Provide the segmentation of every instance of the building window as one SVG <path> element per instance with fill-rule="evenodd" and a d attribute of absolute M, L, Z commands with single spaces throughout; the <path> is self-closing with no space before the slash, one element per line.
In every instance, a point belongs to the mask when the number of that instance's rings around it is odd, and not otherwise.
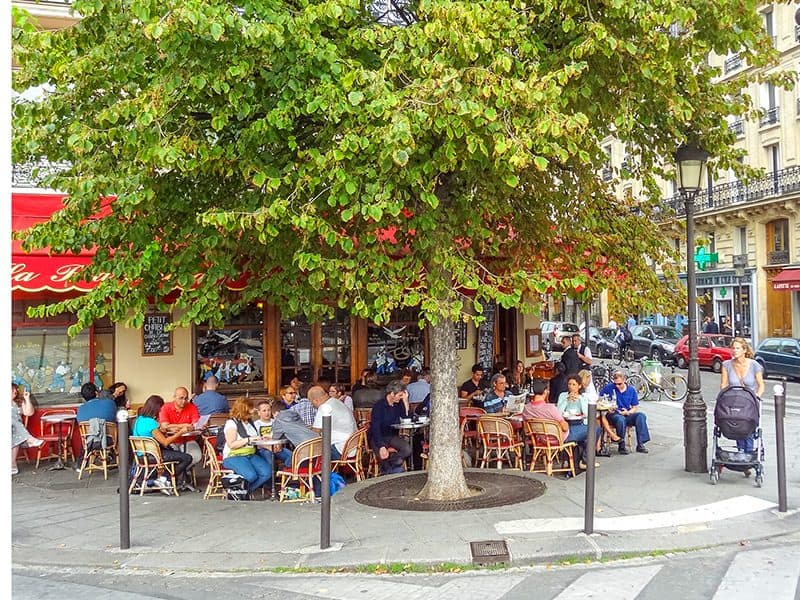
<path fill-rule="evenodd" d="M 771 39 L 774 47 L 776 45 L 777 39 L 774 29 L 773 16 L 773 8 L 770 6 L 762 12 L 762 15 L 764 23 L 764 28 L 766 33 Z"/>
<path fill-rule="evenodd" d="M 734 237 L 735 250 L 734 254 L 742 255 L 746 255 L 748 253 L 747 242 L 747 226 L 738 226 L 735 230 L 735 239 Z"/>
<path fill-rule="evenodd" d="M 380 376 L 390 376 L 405 368 L 419 371 L 425 363 L 424 348 L 424 336 L 419 327 L 419 309 L 401 309 L 393 312 L 389 323 L 385 325 L 370 324 L 368 328 L 368 363 L 376 372 Z"/>
<path fill-rule="evenodd" d="M 221 329 L 200 326 L 196 328 L 195 340 L 198 381 L 203 381 L 212 375 L 216 376 L 223 387 L 253 384 L 263 388 L 263 306 L 259 303 L 251 305 L 238 315 L 231 317 Z"/>
<path fill-rule="evenodd" d="M 770 83 L 766 83 L 761 85 L 761 95 L 760 99 L 761 113 L 760 126 L 764 127 L 773 125 L 779 123 L 780 119 L 780 109 L 778 103 L 778 96 L 774 84 Z"/>
<path fill-rule="evenodd" d="M 114 337 L 112 324 L 106 319 L 97 322 L 89 328 L 72 337 L 67 335 L 67 328 L 76 321 L 73 315 L 63 314 L 43 319 L 35 319 L 27 316 L 27 307 L 59 301 L 60 297 L 32 300 L 13 300 L 12 306 L 11 366 L 13 382 L 30 390 L 38 407 L 80 402 L 80 387 L 91 380 L 101 389 L 106 389 L 113 383 Z"/>
<path fill-rule="evenodd" d="M 738 53 L 734 53 L 729 55 L 724 62 L 724 73 L 726 74 L 737 69 L 741 67 L 742 63 L 742 59 Z"/>
<path fill-rule="evenodd" d="M 337 310 L 333 317 L 318 323 L 310 323 L 305 317 L 301 316 L 280 320 L 281 340 L 281 385 L 286 385 L 295 376 L 305 383 L 325 379 L 333 383 L 349 384 L 351 379 L 350 367 L 351 363 L 351 334 L 350 319 L 347 311 Z"/>
<path fill-rule="evenodd" d="M 771 265 L 780 264 L 787 264 L 789 261 L 789 224 L 788 219 L 778 219 L 766 224 L 767 242 L 767 263 Z"/>
<path fill-rule="evenodd" d="M 602 177 L 603 181 L 609 181 L 613 178 L 612 157 L 612 147 L 609 145 L 603 148 L 606 158 L 605 162 L 602 168 Z"/>

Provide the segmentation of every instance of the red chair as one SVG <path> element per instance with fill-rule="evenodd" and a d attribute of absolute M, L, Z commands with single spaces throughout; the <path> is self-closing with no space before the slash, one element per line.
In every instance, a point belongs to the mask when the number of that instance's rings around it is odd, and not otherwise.
<path fill-rule="evenodd" d="M 463 407 L 459 409 L 459 419 L 462 435 L 462 448 L 470 447 L 474 448 L 477 444 L 478 438 L 477 422 L 480 417 L 487 413 L 484 409 L 476 407 Z"/>
<path fill-rule="evenodd" d="M 322 448 L 322 439 L 316 436 L 296 446 L 292 454 L 291 468 L 278 471 L 277 475 L 280 479 L 281 489 L 278 502 L 295 501 L 314 501 L 315 497 L 313 486 L 313 478 L 321 476 Z M 298 482 L 299 497 L 290 499 L 288 493 L 288 482 Z"/>

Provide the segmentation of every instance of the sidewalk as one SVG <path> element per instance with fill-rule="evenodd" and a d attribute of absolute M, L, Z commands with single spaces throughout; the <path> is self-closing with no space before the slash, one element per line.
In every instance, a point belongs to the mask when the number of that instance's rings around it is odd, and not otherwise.
<path fill-rule="evenodd" d="M 674 551 L 753 540 L 800 531 L 800 432 L 787 427 L 788 513 L 778 514 L 774 443 L 767 431 L 766 486 L 760 489 L 740 474 L 726 471 L 717 485 L 711 486 L 707 475 L 684 472 L 680 404 L 645 403 L 644 407 L 654 435 L 649 454 L 600 458 L 596 477 L 595 536 L 583 535 L 584 475 L 570 480 L 525 473 L 546 483 L 545 495 L 528 502 L 499 508 L 457 512 L 405 512 L 372 508 L 354 502 L 355 491 L 370 481 L 350 485 L 332 499 L 331 550 L 319 552 L 320 505 L 203 500 L 201 493 L 185 493 L 179 498 L 155 494 L 130 497 L 131 549 L 120 551 L 118 473 L 105 482 L 97 473 L 78 481 L 74 470 L 34 472 L 29 464 L 20 463 L 21 471 L 12 484 L 12 565 L 27 566 L 151 569 L 197 572 L 235 572 L 283 567 L 344 567 L 380 563 L 471 563 L 470 541 L 506 540 L 514 565 Z"/>

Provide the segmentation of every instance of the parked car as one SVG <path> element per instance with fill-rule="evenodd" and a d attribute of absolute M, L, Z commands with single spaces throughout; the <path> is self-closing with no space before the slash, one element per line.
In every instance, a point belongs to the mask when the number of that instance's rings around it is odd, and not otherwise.
<path fill-rule="evenodd" d="M 631 331 L 633 338 L 631 345 L 635 358 L 650 357 L 663 363 L 673 361 L 675 346 L 682 336 L 674 327 L 651 325 L 635 325 Z"/>
<path fill-rule="evenodd" d="M 544 351 L 563 350 L 561 343 L 561 337 L 568 334 L 579 333 L 579 328 L 575 323 L 562 321 L 543 321 L 541 324 L 541 331 L 543 347 Z"/>
<path fill-rule="evenodd" d="M 771 375 L 782 375 L 800 380 L 800 338 L 766 338 L 760 342 L 755 352 L 755 358 L 764 369 L 764 376 Z"/>
<path fill-rule="evenodd" d="M 593 356 L 600 358 L 604 358 L 611 357 L 614 352 L 617 348 L 617 344 L 614 340 L 616 333 L 615 329 L 605 327 L 599 328 L 590 326 L 589 331 L 589 337 L 588 344 Z"/>
<path fill-rule="evenodd" d="M 705 334 L 701 333 L 698 337 L 698 352 L 699 366 L 710 368 L 716 373 L 720 372 L 722 368 L 722 362 L 733 358 L 733 353 L 730 345 L 732 341 L 732 336 L 717 334 Z M 675 346 L 674 355 L 678 367 L 687 369 L 689 360 L 688 335 L 684 335 Z"/>

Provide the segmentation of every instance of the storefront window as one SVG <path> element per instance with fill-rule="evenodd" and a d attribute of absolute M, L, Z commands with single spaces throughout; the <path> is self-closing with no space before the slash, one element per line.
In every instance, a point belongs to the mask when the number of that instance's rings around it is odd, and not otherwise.
<path fill-rule="evenodd" d="M 421 370 L 425 360 L 424 351 L 424 336 L 418 325 L 418 309 L 406 309 L 393 312 L 391 320 L 388 324 L 382 326 L 371 324 L 368 328 L 368 363 L 379 376 L 391 375 L 404 368 L 412 369 L 417 371 Z"/>
<path fill-rule="evenodd" d="M 306 317 L 300 316 L 282 320 L 280 324 L 281 332 L 281 385 L 286 385 L 295 375 L 302 381 L 307 382 L 325 379 L 333 383 L 349 384 L 351 379 L 350 367 L 351 361 L 351 343 L 350 318 L 346 311 L 337 310 L 333 317 L 318 323 L 309 323 Z"/>
<path fill-rule="evenodd" d="M 13 382 L 30 390 L 38 407 L 62 404 L 72 404 L 81 402 L 80 389 L 84 383 L 92 381 L 101 389 L 108 388 L 113 381 L 113 326 L 106 320 L 97 323 L 91 328 L 71 337 L 67 335 L 67 329 L 74 319 L 71 315 L 61 315 L 45 320 L 29 318 L 26 313 L 27 308 L 55 299 L 12 301 L 11 369 Z"/>
<path fill-rule="evenodd" d="M 257 304 L 249 307 L 237 316 L 231 318 L 222 329 L 216 329 L 198 326 L 196 330 L 196 342 L 197 376 L 199 381 L 203 381 L 212 375 L 216 376 L 222 385 L 245 385 L 251 383 L 263 384 L 263 307 Z"/>

